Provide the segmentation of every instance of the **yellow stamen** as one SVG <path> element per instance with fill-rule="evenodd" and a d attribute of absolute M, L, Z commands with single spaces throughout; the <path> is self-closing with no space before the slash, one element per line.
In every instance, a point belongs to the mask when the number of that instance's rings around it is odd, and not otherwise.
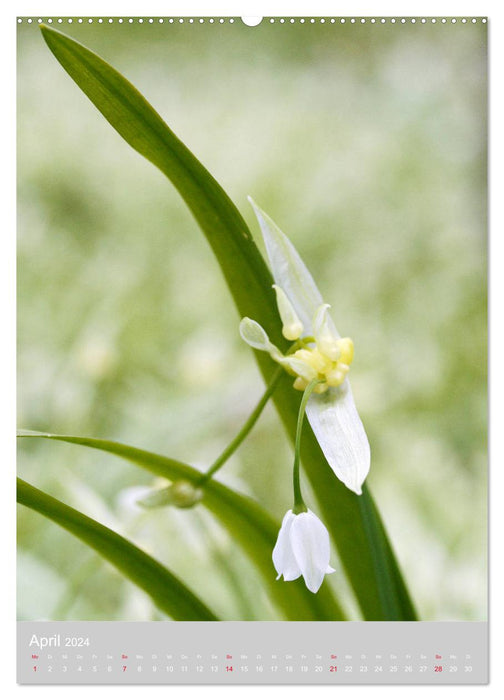
<path fill-rule="evenodd" d="M 299 376 L 298 376 L 294 382 L 293 387 L 297 390 L 304 391 L 308 385 L 309 383 L 308 381 Z"/>
<path fill-rule="evenodd" d="M 326 379 L 329 386 L 335 387 L 341 385 L 345 379 L 347 372 L 339 368 L 339 362 L 335 369 L 330 372 L 326 374 Z"/>
<path fill-rule="evenodd" d="M 311 349 L 300 349 L 294 353 L 294 357 L 298 358 L 315 370 L 316 374 L 324 373 L 329 366 L 328 361 L 316 348 Z"/>
<path fill-rule="evenodd" d="M 352 339 L 348 337 L 344 337 L 346 338 L 341 338 L 336 341 L 341 354 L 339 360 L 349 366 L 352 362 L 354 354 L 354 345 Z"/>

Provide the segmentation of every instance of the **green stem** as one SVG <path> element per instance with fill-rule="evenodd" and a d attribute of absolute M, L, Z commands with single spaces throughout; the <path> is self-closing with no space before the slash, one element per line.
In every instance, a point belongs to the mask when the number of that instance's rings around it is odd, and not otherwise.
<path fill-rule="evenodd" d="M 306 405 L 311 394 L 317 384 L 322 382 L 316 378 L 309 383 L 305 390 L 299 407 L 295 443 L 295 453 L 293 469 L 293 480 L 294 498 L 293 513 L 297 514 L 302 512 L 306 512 L 307 508 L 302 497 L 300 483 L 300 452 L 301 436 L 303 424 Z"/>
<path fill-rule="evenodd" d="M 258 403 L 242 428 L 236 436 L 209 468 L 202 477 L 198 484 L 200 486 L 206 483 L 225 463 L 237 449 L 251 431 L 261 414 L 269 399 L 274 392 L 282 376 L 284 371 L 281 366 L 274 372 L 272 379 Z"/>

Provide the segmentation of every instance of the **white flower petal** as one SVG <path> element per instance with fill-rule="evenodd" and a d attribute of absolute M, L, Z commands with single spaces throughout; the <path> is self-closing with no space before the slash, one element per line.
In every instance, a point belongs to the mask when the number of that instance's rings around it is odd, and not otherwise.
<path fill-rule="evenodd" d="M 293 523 L 296 517 L 290 509 L 283 518 L 282 525 L 272 554 L 273 562 L 279 578 L 283 575 L 285 581 L 295 580 L 301 575 L 301 571 L 297 563 L 291 548 L 290 535 L 290 531 Z"/>
<path fill-rule="evenodd" d="M 325 393 L 310 396 L 306 409 L 306 414 L 318 442 L 330 466 L 338 478 L 350 489 L 360 496 L 362 492 L 362 485 L 369 471 L 370 465 L 370 448 L 366 434 L 355 405 L 349 382 L 346 380 L 341 386 L 329 388 Z"/>
<path fill-rule="evenodd" d="M 332 361 L 336 361 L 340 357 L 341 352 L 337 342 L 339 338 L 327 310 L 330 308 L 330 304 L 322 304 L 317 310 L 313 323 L 313 332 L 318 350 Z"/>
<path fill-rule="evenodd" d="M 278 361 L 283 358 L 282 354 L 274 344 L 270 341 L 266 332 L 259 323 L 247 317 L 246 317 L 241 320 L 239 328 L 240 334 L 243 340 L 250 346 L 256 349 L 268 352 L 272 358 Z"/>
<path fill-rule="evenodd" d="M 328 572 L 330 552 L 329 535 L 327 529 L 315 514 L 310 511 L 298 514 L 292 524 L 290 530 L 291 546 L 307 587 L 311 592 L 316 593 L 323 582 L 324 576 Z"/>
<path fill-rule="evenodd" d="M 248 197 L 260 225 L 275 282 L 283 289 L 293 306 L 304 327 L 304 332 L 308 335 L 312 335 L 312 322 L 318 309 L 323 303 L 322 297 L 310 273 L 295 248 L 287 237 L 272 220 L 252 199 Z M 337 334 L 335 327 L 333 331 Z M 333 325 L 330 319 L 329 323 Z"/>
<path fill-rule="evenodd" d="M 306 414 L 317 439 L 329 464 L 338 478 L 350 489 L 358 495 L 362 494 L 362 485 L 369 471 L 370 463 L 370 449 L 365 431 L 356 409 L 348 380 L 338 386 L 330 386 L 326 392 L 327 384 L 319 385 L 308 401 Z M 325 342 L 340 337 L 329 314 L 314 280 L 293 245 L 265 212 L 249 197 L 260 225 L 276 284 L 282 288 L 304 326 L 305 334 L 318 336 L 319 351 L 330 359 L 336 352 Z M 351 364 L 353 349 L 347 339 L 340 339 L 338 345 L 339 352 L 344 355 L 343 364 Z M 308 376 L 304 367 L 297 367 L 289 367 L 299 375 L 296 388 L 301 388 Z M 287 366 L 285 359 L 274 355 L 268 350 L 276 360 Z M 335 375 L 328 385 L 335 384 L 341 379 Z"/>
<path fill-rule="evenodd" d="M 136 486 L 128 487 L 118 492 L 115 502 L 118 509 L 122 517 L 127 517 L 140 514 L 140 513 L 145 512 L 138 502 L 152 492 L 152 488 L 146 485 L 142 486 Z"/>

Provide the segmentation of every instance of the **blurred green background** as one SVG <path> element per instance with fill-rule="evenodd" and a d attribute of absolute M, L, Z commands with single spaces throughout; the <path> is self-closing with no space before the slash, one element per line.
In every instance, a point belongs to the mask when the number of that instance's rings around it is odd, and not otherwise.
<path fill-rule="evenodd" d="M 485 620 L 486 616 L 486 29 L 484 25 L 400 24 L 263 23 L 255 29 L 236 23 L 74 23 L 57 26 L 104 57 L 134 83 L 221 184 L 244 215 L 263 251 L 247 195 L 252 195 L 290 237 L 314 275 L 341 334 L 352 336 L 357 350 L 350 381 L 372 448 L 370 484 L 422 619 Z M 263 390 L 252 354 L 238 336 L 238 316 L 208 245 L 176 191 L 160 173 L 121 140 L 53 58 L 35 23 L 18 25 L 18 403 L 20 428 L 107 437 L 164 453 L 205 469 L 236 434 Z M 166 564 L 225 619 L 277 619 L 253 569 L 229 537 L 202 508 L 143 513 L 133 506 L 136 495 L 154 482 L 146 472 L 111 457 L 77 446 L 23 439 L 18 460 L 19 476 L 124 534 Z M 148 598 L 64 530 L 19 506 L 18 545 L 19 619 L 162 619 Z M 291 450 L 274 410 L 269 406 L 251 436 L 218 476 L 222 481 L 256 498 L 279 520 L 291 505 Z M 359 615 L 340 566 L 328 579 L 356 619 Z"/>

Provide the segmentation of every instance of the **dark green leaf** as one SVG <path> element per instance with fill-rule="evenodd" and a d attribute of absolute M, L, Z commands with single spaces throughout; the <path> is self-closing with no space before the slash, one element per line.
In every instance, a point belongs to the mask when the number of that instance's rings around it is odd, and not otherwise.
<path fill-rule="evenodd" d="M 18 502 L 42 514 L 70 532 L 96 551 L 118 569 L 125 576 L 147 593 L 159 608 L 176 620 L 215 620 L 219 619 L 180 580 L 158 562 L 123 537 L 85 515 L 18 478 L 17 483 L 17 496 Z"/>

